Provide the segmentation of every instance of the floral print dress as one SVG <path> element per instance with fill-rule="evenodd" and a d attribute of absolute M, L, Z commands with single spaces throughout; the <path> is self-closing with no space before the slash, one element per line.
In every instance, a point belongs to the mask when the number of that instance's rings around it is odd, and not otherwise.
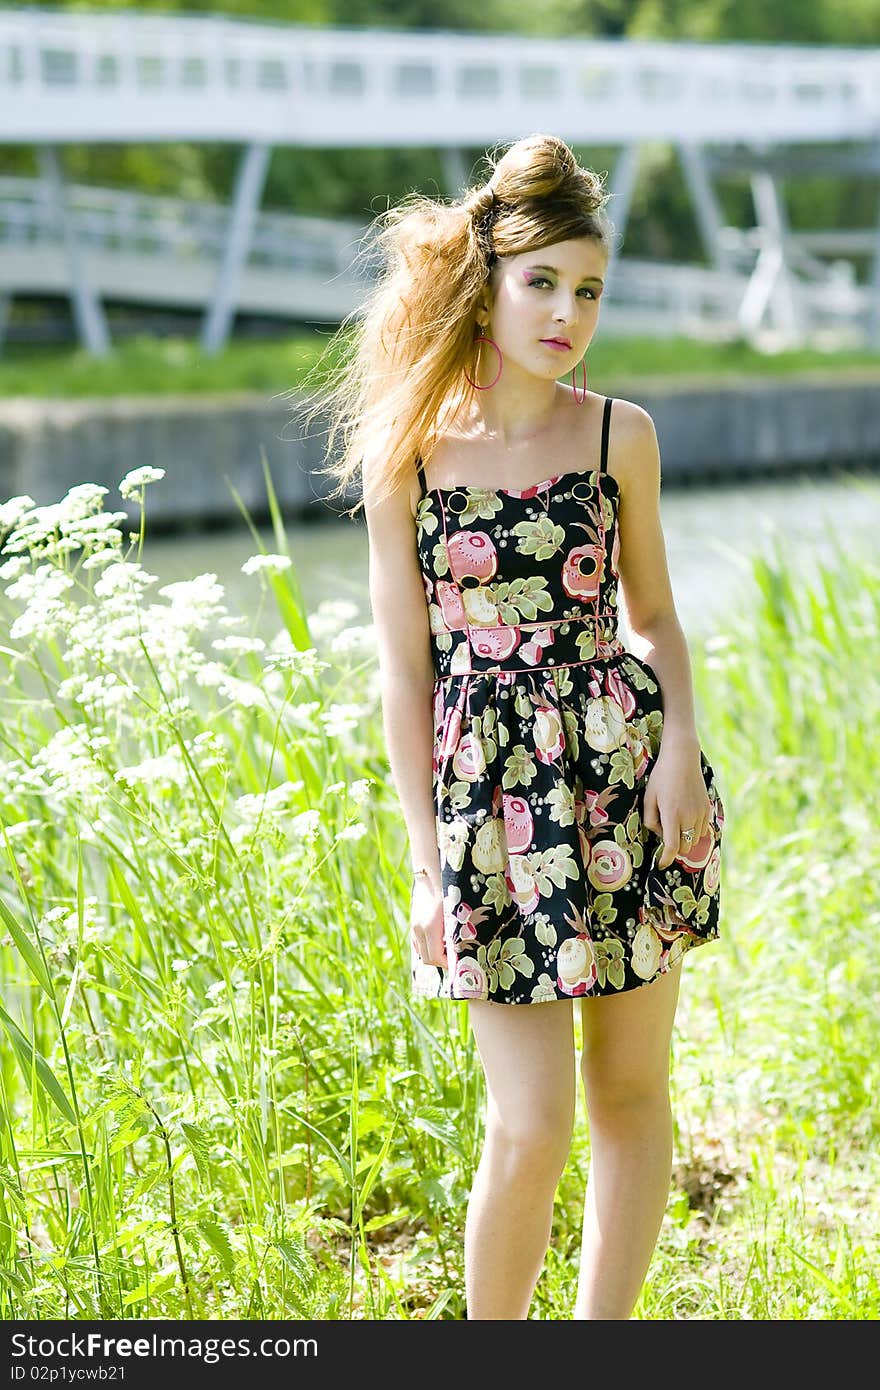
<path fill-rule="evenodd" d="M 718 937 L 721 835 L 725 814 L 712 769 L 701 749 L 699 757 L 712 812 L 708 832 L 662 871 L 657 865 L 663 841 L 643 823 L 644 789 L 659 749 L 663 720 L 660 684 L 651 665 L 627 651 L 617 635 L 619 484 L 606 468 L 612 398 L 605 398 L 599 469 L 558 474 L 525 490 L 464 487 L 426 490 L 423 471 L 415 531 L 428 608 L 435 669 L 433 779 L 442 880 L 446 967 L 422 963 L 411 942 L 411 983 L 416 996 L 526 1004 L 630 990 L 655 980 L 692 947 Z"/>

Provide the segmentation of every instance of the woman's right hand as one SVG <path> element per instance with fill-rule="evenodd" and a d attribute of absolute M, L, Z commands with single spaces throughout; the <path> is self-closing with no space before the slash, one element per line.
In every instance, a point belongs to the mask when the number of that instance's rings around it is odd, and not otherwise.
<path fill-rule="evenodd" d="M 419 957 L 424 964 L 446 967 L 448 963 L 445 949 L 442 887 L 421 873 L 415 879 L 412 892 L 410 911 L 411 938 Z"/>

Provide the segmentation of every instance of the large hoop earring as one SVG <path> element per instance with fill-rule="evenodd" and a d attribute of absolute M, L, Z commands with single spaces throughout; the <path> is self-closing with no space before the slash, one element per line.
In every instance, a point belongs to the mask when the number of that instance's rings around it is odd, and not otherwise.
<path fill-rule="evenodd" d="M 470 378 L 465 370 L 464 375 L 469 383 L 478 390 L 484 390 L 489 389 L 496 384 L 500 378 L 503 368 L 503 357 L 500 349 L 495 341 L 486 335 L 482 334 L 478 334 L 475 339 L 478 345 L 487 342 L 495 349 L 498 355 L 498 370 L 495 378 L 487 386 L 481 386 Z M 477 360 L 479 360 L 479 354 L 481 350 L 481 346 L 477 347 Z"/>
<path fill-rule="evenodd" d="M 577 365 L 572 371 L 572 386 L 575 399 L 578 405 L 582 405 L 586 399 L 587 391 L 587 375 L 585 358 L 582 358 L 580 363 L 583 373 L 583 385 L 582 389 L 583 393 L 578 399 L 576 377 Z"/>

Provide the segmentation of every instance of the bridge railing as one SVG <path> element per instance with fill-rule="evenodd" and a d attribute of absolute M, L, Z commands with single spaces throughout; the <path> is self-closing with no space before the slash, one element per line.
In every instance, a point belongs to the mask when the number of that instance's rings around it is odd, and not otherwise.
<path fill-rule="evenodd" d="M 278 145 L 422 144 L 428 134 L 434 143 L 471 146 L 514 136 L 524 128 L 559 128 L 572 140 L 664 138 L 791 141 L 875 138 L 880 120 L 880 53 L 870 48 L 591 39 L 311 27 L 242 21 L 218 15 L 202 17 L 0 10 L 0 141 L 79 140 L 88 132 L 104 140 L 184 138 L 267 139 Z"/>

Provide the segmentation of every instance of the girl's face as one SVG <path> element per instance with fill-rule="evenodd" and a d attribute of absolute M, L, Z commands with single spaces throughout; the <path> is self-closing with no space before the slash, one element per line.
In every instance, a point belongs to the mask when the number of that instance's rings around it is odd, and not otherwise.
<path fill-rule="evenodd" d="M 595 333 L 607 259 L 606 251 L 593 237 L 585 237 L 556 243 L 538 251 L 502 258 L 496 267 L 492 282 L 496 286 L 494 301 L 485 300 L 481 321 L 488 317 L 484 331 L 498 343 L 506 365 L 513 362 L 527 374 L 552 382 L 572 370 L 580 361 Z M 555 346 L 546 340 L 563 339 L 563 346 Z"/>

